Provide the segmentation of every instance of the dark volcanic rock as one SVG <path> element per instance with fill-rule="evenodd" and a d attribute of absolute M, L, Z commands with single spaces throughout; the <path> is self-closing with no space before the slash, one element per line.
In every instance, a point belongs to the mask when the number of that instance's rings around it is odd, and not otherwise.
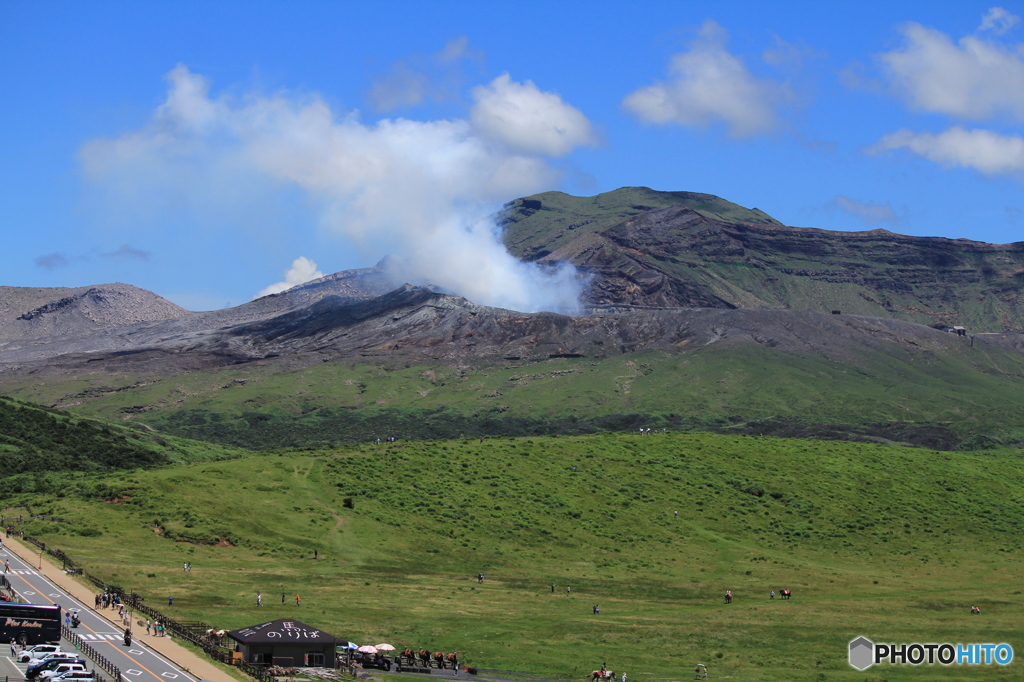
<path fill-rule="evenodd" d="M 715 343 L 724 348 L 758 344 L 795 354 L 823 356 L 838 362 L 852 362 L 861 354 L 921 354 L 944 348 L 958 342 L 954 335 L 912 323 L 892 319 L 829 315 L 808 311 L 770 311 L 743 309 L 633 309 L 617 313 L 573 317 L 551 313 L 528 314 L 476 305 L 462 298 L 441 294 L 427 288 L 406 285 L 383 296 L 359 303 L 332 296 L 274 317 L 203 331 L 181 331 L 176 320 L 112 330 L 70 343 L 59 341 L 5 352 L 0 372 L 17 373 L 48 371 L 73 373 L 83 369 L 173 374 L 254 361 L 291 362 L 299 365 L 345 358 L 377 358 L 388 361 L 499 362 L 504 358 L 541 359 L 552 357 L 604 357 L 646 349 L 698 349 Z"/>

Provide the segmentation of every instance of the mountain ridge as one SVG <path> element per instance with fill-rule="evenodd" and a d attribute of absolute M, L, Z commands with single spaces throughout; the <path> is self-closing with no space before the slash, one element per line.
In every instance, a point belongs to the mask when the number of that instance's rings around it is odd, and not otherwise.
<path fill-rule="evenodd" d="M 996 245 L 964 239 L 907 236 L 880 229 L 852 232 L 786 226 L 771 218 L 713 197 L 730 208 L 715 214 L 691 200 L 694 195 L 707 202 L 712 195 L 660 192 L 643 188 L 628 188 L 589 198 L 546 192 L 510 202 L 498 216 L 505 244 L 513 254 L 527 260 L 570 262 L 594 280 L 583 296 L 584 304 L 738 308 L 835 310 L 874 317 L 893 317 L 925 324 L 958 324 L 986 331 L 1009 331 L 1024 328 L 1024 242 Z M 659 206 L 633 204 L 638 195 Z"/>

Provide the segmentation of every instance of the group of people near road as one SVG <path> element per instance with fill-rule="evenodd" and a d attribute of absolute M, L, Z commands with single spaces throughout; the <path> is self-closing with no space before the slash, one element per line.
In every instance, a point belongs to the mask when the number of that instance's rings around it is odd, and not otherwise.
<path fill-rule="evenodd" d="M 165 626 L 159 621 L 151 621 L 146 619 L 145 624 L 147 634 L 151 634 L 157 636 L 162 637 L 166 635 Z"/>
<path fill-rule="evenodd" d="M 94 601 L 97 611 L 101 608 L 106 609 L 110 608 L 118 610 L 118 617 L 122 625 L 128 630 L 130 630 L 131 624 L 131 611 L 126 604 L 122 602 L 120 595 L 105 591 L 95 595 Z M 146 633 L 158 636 L 166 636 L 165 626 L 159 621 L 152 621 L 148 619 L 145 622 Z M 77 620 L 77 614 L 71 615 L 69 611 L 69 616 Z"/>
<path fill-rule="evenodd" d="M 119 595 L 105 591 L 95 596 L 95 609 L 103 608 L 105 609 L 118 606 L 122 606 L 121 600 Z"/>

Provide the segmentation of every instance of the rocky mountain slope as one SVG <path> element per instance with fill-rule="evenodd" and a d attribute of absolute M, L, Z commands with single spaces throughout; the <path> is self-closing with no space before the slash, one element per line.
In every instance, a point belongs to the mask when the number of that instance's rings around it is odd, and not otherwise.
<path fill-rule="evenodd" d="M 269 295 L 232 308 L 206 312 L 189 312 L 151 292 L 126 284 L 112 284 L 73 288 L 0 287 L 0 351 L 10 357 L 25 357 L 24 349 L 33 349 L 31 357 L 44 358 L 68 352 L 87 352 L 101 348 L 128 347 L 149 338 L 144 331 L 152 327 L 161 335 L 207 332 L 232 325 L 264 319 L 332 297 L 335 302 L 346 303 L 369 300 L 393 289 L 396 285 L 386 274 L 383 261 L 374 267 L 340 272 L 311 281 L 281 293 Z M 108 331 L 119 330 L 134 337 L 125 339 L 104 338 Z"/>
<path fill-rule="evenodd" d="M 189 312 L 153 293 L 127 284 L 116 283 L 73 288 L 37 288 L 0 286 L 0 350 L 7 341 L 27 341 L 86 336 L 104 329 L 161 320 L 169 320 L 187 316 Z"/>
<path fill-rule="evenodd" d="M 409 437 L 451 437 L 466 433 L 569 433 L 657 424 L 673 427 L 744 429 L 786 435 L 884 439 L 950 448 L 999 431 L 1015 442 L 1024 436 L 1024 422 L 1015 406 L 1024 380 L 1024 335 L 1017 333 L 959 336 L 907 321 L 802 311 L 713 308 L 689 309 L 634 309 L 573 317 L 551 313 L 528 314 L 486 307 L 427 288 L 408 286 L 362 302 L 329 296 L 281 314 L 211 329 L 193 330 L 182 318 L 106 330 L 91 337 L 12 347 L 0 354 L 0 392 L 109 419 L 138 419 L 167 433 L 251 447 L 276 447 L 351 440 L 382 429 Z"/>
<path fill-rule="evenodd" d="M 812 311 L 776 311 L 722 308 L 674 309 L 638 309 L 573 317 L 552 313 L 529 314 L 477 305 L 463 298 L 442 294 L 428 288 L 405 285 L 382 296 L 359 302 L 332 295 L 278 314 L 203 329 L 192 316 L 113 328 L 89 336 L 63 337 L 7 348 L 0 358 L 0 373 L 126 369 L 150 373 L 177 373 L 276 358 L 289 358 L 301 364 L 344 359 L 429 362 L 482 363 L 562 357 L 601 358 L 644 350 L 695 349 L 717 343 L 725 345 L 757 344 L 798 355 L 821 355 L 835 362 L 854 362 L 859 353 L 914 353 L 965 344 L 965 339 L 921 325 L 895 319 L 823 314 Z M 1019 333 L 988 336 L 989 342 L 1010 347 L 1024 339 Z"/>
<path fill-rule="evenodd" d="M 962 239 L 909 237 L 882 230 L 843 232 L 784 226 L 757 209 L 745 209 L 710 195 L 678 192 L 659 192 L 644 188 L 625 188 L 592 197 L 575 197 L 554 191 L 512 201 L 498 216 L 506 245 L 514 254 L 528 260 L 572 262 L 595 279 L 584 297 L 587 304 L 770 309 L 803 309 L 902 319 L 926 324 L 963 325 L 979 331 L 1006 331 L 1024 328 L 1024 243 L 994 245 Z"/>
<path fill-rule="evenodd" d="M 0 288 L 0 392 L 109 419 L 139 419 L 170 432 L 267 447 L 353 437 L 379 421 L 407 424 L 410 435 L 568 431 L 649 424 L 757 424 L 748 428 L 806 435 L 810 419 L 819 433 L 865 433 L 948 448 L 1002 430 L 1024 439 L 1024 421 L 1016 407 L 1024 379 L 1024 333 L 1000 330 L 1019 328 L 1016 292 L 1024 265 L 1024 244 L 998 246 L 960 240 L 909 238 L 882 231 L 846 233 L 783 226 L 763 213 L 707 195 L 629 188 L 587 199 L 552 192 L 512 202 L 501 215 L 510 249 L 533 261 L 570 260 L 592 277 L 585 315 L 528 314 L 491 308 L 426 287 L 394 286 L 385 264 L 329 276 L 228 310 L 189 313 L 151 293 L 121 284 L 66 290 Z M 969 323 L 968 336 L 945 333 L 938 322 Z M 260 390 L 227 390 L 249 385 L 259 375 Z"/>

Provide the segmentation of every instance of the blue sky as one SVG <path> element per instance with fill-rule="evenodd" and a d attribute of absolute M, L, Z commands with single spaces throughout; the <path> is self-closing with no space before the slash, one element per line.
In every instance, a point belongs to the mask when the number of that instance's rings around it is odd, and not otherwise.
<path fill-rule="evenodd" d="M 0 251 L 0 285 L 71 286 L 123 281 L 154 291 L 190 309 L 222 308 L 322 273 L 371 265 L 388 252 L 402 257 L 408 279 L 428 279 L 480 301 L 525 309 L 560 306 L 573 292 L 570 273 L 543 282 L 500 252 L 485 218 L 496 206 L 523 193 L 553 189 L 587 195 L 629 185 L 711 193 L 766 212 L 787 224 L 841 230 L 873 229 L 1002 243 L 1024 240 L 1024 29 L 1022 4 L 981 2 L 381 2 L 1 2 L 0 10 L 0 88 L 0 199 L 5 247 Z"/>

